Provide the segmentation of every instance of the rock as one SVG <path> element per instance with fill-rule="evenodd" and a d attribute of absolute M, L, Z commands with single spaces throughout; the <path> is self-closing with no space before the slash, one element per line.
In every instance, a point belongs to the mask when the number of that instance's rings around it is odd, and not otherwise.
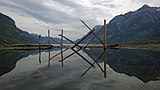
<path fill-rule="evenodd" d="M 39 70 L 37 70 L 35 71 L 28 76 L 31 78 L 38 79 L 46 77 L 45 76 L 45 74 Z"/>

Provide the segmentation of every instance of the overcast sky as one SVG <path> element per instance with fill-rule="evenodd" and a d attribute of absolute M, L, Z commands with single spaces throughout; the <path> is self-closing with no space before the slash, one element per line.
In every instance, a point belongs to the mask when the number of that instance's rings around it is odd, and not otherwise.
<path fill-rule="evenodd" d="M 160 0 L 0 0 L 0 12 L 9 16 L 13 19 L 15 20 L 17 26 L 21 29 L 27 31 L 31 33 L 35 33 L 45 35 L 47 35 L 47 29 L 51 30 L 51 33 L 52 37 L 58 37 L 59 32 L 60 33 L 61 29 L 64 29 L 64 34 L 68 37 L 74 40 L 81 37 L 86 34 L 89 30 L 80 22 L 80 19 L 84 20 L 92 29 L 95 25 L 101 25 L 103 24 L 103 20 L 106 19 L 108 23 L 114 16 L 127 13 L 129 11 L 134 11 L 146 4 L 153 7 L 159 7 L 160 5 Z"/>

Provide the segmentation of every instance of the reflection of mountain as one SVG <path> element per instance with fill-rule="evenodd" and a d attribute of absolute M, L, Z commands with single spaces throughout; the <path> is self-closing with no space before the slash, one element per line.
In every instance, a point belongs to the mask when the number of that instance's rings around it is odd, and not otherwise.
<path fill-rule="evenodd" d="M 145 83 L 150 82 L 148 81 L 153 81 L 160 80 L 160 52 L 153 51 L 139 50 L 123 49 L 119 49 L 121 50 L 108 50 L 107 55 L 107 62 L 110 67 L 115 71 L 119 73 L 123 73 L 129 76 L 134 76 L 141 80 Z M 98 57 L 97 54 L 93 54 L 96 59 Z M 98 62 L 102 62 L 103 61 L 103 57 L 101 61 Z M 91 49 L 90 52 L 92 51 Z M 96 52 L 98 51 L 97 49 Z M 100 50 L 99 51 L 100 53 Z"/>
<path fill-rule="evenodd" d="M 6 52 L 8 51 L 4 52 L 0 51 L 0 76 L 1 76 L 6 73 L 11 71 L 11 70 L 15 68 L 16 62 L 22 58 L 29 56 L 29 54 L 32 52 L 13 52 L 15 51 L 11 52 L 13 51 L 9 52 L 10 51 Z"/>

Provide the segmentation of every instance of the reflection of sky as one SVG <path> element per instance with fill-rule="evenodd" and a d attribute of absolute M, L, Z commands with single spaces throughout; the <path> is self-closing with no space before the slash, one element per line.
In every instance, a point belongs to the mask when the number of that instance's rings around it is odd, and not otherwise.
<path fill-rule="evenodd" d="M 129 89 L 136 90 L 150 90 L 155 89 L 153 90 L 158 90 L 160 83 L 159 81 L 151 81 L 145 84 L 141 81 L 135 77 L 130 77 L 124 74 L 117 73 L 114 71 L 107 65 L 107 78 L 103 78 L 103 75 L 100 69 L 96 66 L 96 69 L 92 68 L 85 76 L 81 78 L 80 75 L 90 66 L 78 56 L 76 54 L 65 61 L 64 62 L 64 67 L 62 68 L 60 63 L 57 61 L 61 58 L 59 57 L 51 60 L 51 67 L 47 67 L 48 57 L 48 53 L 43 51 L 42 56 L 42 63 L 40 64 L 38 60 L 38 55 L 31 55 L 18 61 L 16 65 L 16 68 L 10 72 L 0 77 L 0 84 L 1 90 L 50 90 L 48 89 L 55 90 L 107 90 L 105 89 L 114 90 L 131 90 Z M 37 79 L 35 79 L 28 77 L 32 72 L 38 70 L 39 70 L 45 74 L 46 76 L 45 78 Z M 63 54 L 65 56 L 72 52 L 70 50 Z M 51 56 L 56 54 L 57 52 L 58 51 L 53 51 L 52 53 L 51 51 Z M 82 52 L 80 53 L 84 55 L 83 56 L 87 57 L 88 56 L 84 53 Z M 101 65 L 103 66 L 103 62 Z"/>

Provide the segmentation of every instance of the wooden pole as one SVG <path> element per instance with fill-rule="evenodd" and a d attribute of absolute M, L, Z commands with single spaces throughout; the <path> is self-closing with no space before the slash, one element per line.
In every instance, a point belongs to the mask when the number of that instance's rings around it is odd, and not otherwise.
<path fill-rule="evenodd" d="M 48 37 L 49 47 L 50 49 L 50 30 L 48 30 Z"/>
<path fill-rule="evenodd" d="M 39 36 L 39 42 L 38 40 L 40 46 L 40 42 L 41 34 Z"/>
<path fill-rule="evenodd" d="M 40 44 L 41 33 L 39 36 L 39 63 L 41 63 L 41 42 Z"/>
<path fill-rule="evenodd" d="M 106 20 L 104 20 L 104 78 L 106 78 Z"/>
<path fill-rule="evenodd" d="M 61 44 L 60 42 L 61 50 L 61 54 L 62 66 L 63 68 L 63 28 L 61 31 Z"/>

